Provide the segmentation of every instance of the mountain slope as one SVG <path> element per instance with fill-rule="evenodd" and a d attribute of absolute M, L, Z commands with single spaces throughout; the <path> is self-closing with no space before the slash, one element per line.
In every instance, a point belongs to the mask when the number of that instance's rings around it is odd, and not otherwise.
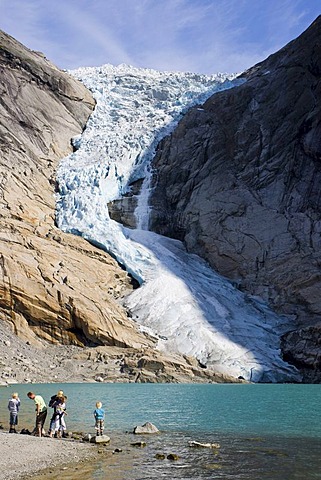
<path fill-rule="evenodd" d="M 0 74 L 1 82 L 0 113 L 0 171 L 1 175 L 0 208 L 0 319 L 8 321 L 19 335 L 37 344 L 40 338 L 53 342 L 83 344 L 140 345 L 147 345 L 151 343 L 135 329 L 116 300 L 118 296 L 132 288 L 130 278 L 108 255 L 79 238 L 62 233 L 54 225 L 55 197 L 55 172 L 59 159 L 72 151 L 70 140 L 72 136 L 80 133 L 94 107 L 95 103 L 89 91 L 79 82 L 67 74 L 59 70 L 40 54 L 29 50 L 5 33 L 0 32 Z"/>
<path fill-rule="evenodd" d="M 124 382 L 207 382 L 239 381 L 202 368 L 194 358 L 166 355 L 154 350 L 155 340 L 141 333 L 120 304 L 120 298 L 133 289 L 133 280 L 108 254 L 79 237 L 64 233 L 55 226 L 55 173 L 60 159 L 72 152 L 71 137 L 80 134 L 95 105 L 92 96 L 82 84 L 47 61 L 42 54 L 30 51 L 4 32 L 0 32 L 0 239 L 0 384 L 31 382 L 119 381 Z"/>
<path fill-rule="evenodd" d="M 245 83 L 231 90 L 215 94 L 200 108 L 191 109 L 171 135 L 162 141 L 152 165 L 155 173 L 152 193 L 150 199 L 151 207 L 150 228 L 159 233 L 183 240 L 188 250 L 205 258 L 217 271 L 235 281 L 241 289 L 259 296 L 272 304 L 278 311 L 292 316 L 293 329 L 301 325 L 309 326 L 321 320 L 320 274 L 321 226 L 320 222 L 321 204 L 320 188 L 321 176 L 321 17 L 318 17 L 306 32 L 275 54 L 242 75 Z M 286 336 L 284 346 L 288 358 L 302 366 L 319 369 L 317 342 L 312 349 L 315 332 Z M 297 353 L 291 355 L 291 348 Z"/>
<path fill-rule="evenodd" d="M 110 252 L 137 280 L 141 285 L 124 300 L 130 315 L 143 331 L 153 335 L 159 350 L 194 356 L 203 364 L 221 373 L 256 381 L 270 381 L 299 380 L 301 376 L 280 357 L 280 335 L 288 330 L 287 321 L 275 314 L 262 303 L 241 293 L 229 282 L 215 273 L 201 258 L 186 254 L 183 244 L 141 229 L 148 223 L 149 207 L 148 203 L 150 163 L 157 140 L 173 128 L 184 111 L 215 91 L 234 87 L 235 82 L 225 81 L 221 75 L 208 76 L 138 69 L 124 65 L 116 67 L 106 65 L 101 67 L 80 69 L 72 72 L 92 90 L 98 104 L 82 136 L 74 141 L 76 151 L 61 162 L 57 176 L 60 195 L 57 204 L 57 222 L 61 229 L 80 235 Z M 125 211 L 119 220 L 131 218 L 132 230 L 110 219 L 110 205 L 114 209 L 115 202 L 122 203 L 121 211 L 129 203 L 119 199 L 122 194 L 126 200 L 136 200 L 137 208 L 132 212 Z"/>

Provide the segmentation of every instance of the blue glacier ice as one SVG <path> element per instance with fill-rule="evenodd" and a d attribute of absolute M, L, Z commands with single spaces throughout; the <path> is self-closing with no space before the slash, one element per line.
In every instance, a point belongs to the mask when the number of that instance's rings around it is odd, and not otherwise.
<path fill-rule="evenodd" d="M 280 352 L 280 336 L 289 329 L 287 318 L 276 315 L 263 303 L 240 292 L 226 279 L 217 274 L 199 257 L 187 253 L 181 242 L 163 237 L 147 230 L 148 221 L 149 167 L 159 140 L 171 132 L 185 111 L 192 106 L 200 104 L 217 91 L 233 87 L 239 80 L 223 74 L 208 76 L 189 73 L 161 72 L 122 65 L 118 66 L 105 65 L 101 67 L 81 68 L 70 73 L 80 80 L 92 91 L 97 103 L 82 135 L 73 139 L 76 151 L 61 161 L 57 176 L 59 187 L 56 217 L 58 225 L 62 230 L 80 235 L 111 253 L 141 284 L 123 301 L 131 312 L 133 320 L 144 330 L 156 337 L 159 349 L 195 356 L 203 364 L 219 372 L 254 381 L 293 381 L 300 379 L 297 371 L 282 360 Z M 130 183 L 137 179 L 144 179 L 137 210 L 138 229 L 128 229 L 110 219 L 107 204 L 127 192 Z"/>

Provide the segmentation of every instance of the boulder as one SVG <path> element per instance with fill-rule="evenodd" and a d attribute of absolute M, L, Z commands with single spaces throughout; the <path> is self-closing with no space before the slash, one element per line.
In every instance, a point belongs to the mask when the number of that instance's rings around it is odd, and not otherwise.
<path fill-rule="evenodd" d="M 157 427 L 153 424 L 149 422 L 147 422 L 141 426 L 138 426 L 134 427 L 133 433 L 136 434 L 155 434 L 159 433 L 159 431 Z"/>
<path fill-rule="evenodd" d="M 106 435 L 97 435 L 92 437 L 91 436 L 90 443 L 102 444 L 105 444 L 110 442 L 110 437 Z"/>

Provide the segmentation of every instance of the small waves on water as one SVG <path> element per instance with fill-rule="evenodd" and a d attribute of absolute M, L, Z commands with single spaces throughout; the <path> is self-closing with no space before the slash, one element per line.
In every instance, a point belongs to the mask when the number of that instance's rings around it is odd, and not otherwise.
<path fill-rule="evenodd" d="M 309 480 L 321 478 L 321 464 L 320 455 L 321 441 L 313 442 L 309 439 L 287 439 L 279 437 L 254 437 L 226 435 L 220 436 L 220 448 L 195 448 L 189 446 L 189 441 L 199 438 L 182 432 L 170 433 L 163 432 L 155 436 L 134 436 L 130 434 L 112 437 L 111 444 L 106 447 L 99 447 L 100 453 L 95 460 L 90 461 L 63 470 L 59 468 L 48 470 L 39 476 L 33 476 L 34 480 L 72 480 L 80 478 L 82 480 L 175 480 L 237 479 L 252 480 Z M 207 442 L 217 441 L 218 437 L 211 435 L 202 435 L 200 440 Z M 139 448 L 130 445 L 138 440 L 146 442 L 146 447 Z M 172 453 L 178 455 L 178 460 L 170 460 L 166 457 Z M 117 447 L 123 450 L 118 453 L 113 453 Z M 159 458 L 161 454 L 164 458 Z"/>
<path fill-rule="evenodd" d="M 155 479 L 175 480 L 235 479 L 250 480 L 306 480 L 321 479 L 321 385 L 280 384 L 250 385 L 213 384 L 209 385 L 102 384 L 41 384 L 37 385 L 14 385 L 13 390 L 18 391 L 22 401 L 19 427 L 31 427 L 34 419 L 34 405 L 25 396 L 30 389 L 44 396 L 46 400 L 60 388 L 68 395 L 67 412 L 67 430 L 94 433 L 93 411 L 96 400 L 101 400 L 106 410 L 106 434 L 112 438 L 108 446 L 91 446 L 98 451 L 94 460 L 67 467 L 55 467 L 32 479 L 53 480 L 151 480 Z M 147 436 L 135 435 L 131 433 L 135 425 L 139 425 L 149 420 L 161 430 L 160 434 Z M 5 427 L 8 415 L 7 404 L 12 389 L 0 389 L 0 421 Z M 219 443 L 221 448 L 193 448 L 188 445 L 190 441 L 205 443 Z M 146 442 L 146 446 L 141 448 L 131 445 L 140 441 Z M 171 453 L 178 455 L 178 460 L 170 460 L 166 457 Z M 68 440 L 52 439 L 59 442 Z M 122 449 L 118 454 L 114 449 Z M 163 455 L 162 460 L 157 454 Z"/>

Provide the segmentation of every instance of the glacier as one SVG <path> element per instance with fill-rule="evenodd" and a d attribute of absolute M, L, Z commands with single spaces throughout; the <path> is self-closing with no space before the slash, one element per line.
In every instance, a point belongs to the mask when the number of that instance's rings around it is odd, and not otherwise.
<path fill-rule="evenodd" d="M 110 253 L 141 285 L 123 300 L 125 306 L 142 330 L 154 336 L 160 350 L 195 356 L 202 365 L 213 368 L 218 372 L 256 382 L 300 381 L 297 370 L 282 360 L 280 349 L 280 336 L 289 329 L 288 318 L 276 315 L 264 303 L 241 292 L 230 282 L 213 271 L 204 260 L 195 255 L 187 253 L 182 243 L 148 231 L 148 198 L 150 189 L 151 163 L 158 141 L 173 130 L 182 116 L 191 106 L 200 105 L 215 92 L 236 86 L 240 81 L 234 75 L 218 74 L 209 76 L 190 73 L 164 72 L 121 65 L 105 65 L 101 67 L 87 67 L 68 72 L 90 88 L 97 103 L 82 135 L 72 139 L 75 151 L 61 161 L 57 174 L 59 193 L 57 197 L 56 222 L 62 230 L 79 235 Z M 131 183 L 139 179 L 144 180 L 136 211 L 137 229 L 129 229 L 111 219 L 108 210 L 108 203 L 129 192 Z"/>

